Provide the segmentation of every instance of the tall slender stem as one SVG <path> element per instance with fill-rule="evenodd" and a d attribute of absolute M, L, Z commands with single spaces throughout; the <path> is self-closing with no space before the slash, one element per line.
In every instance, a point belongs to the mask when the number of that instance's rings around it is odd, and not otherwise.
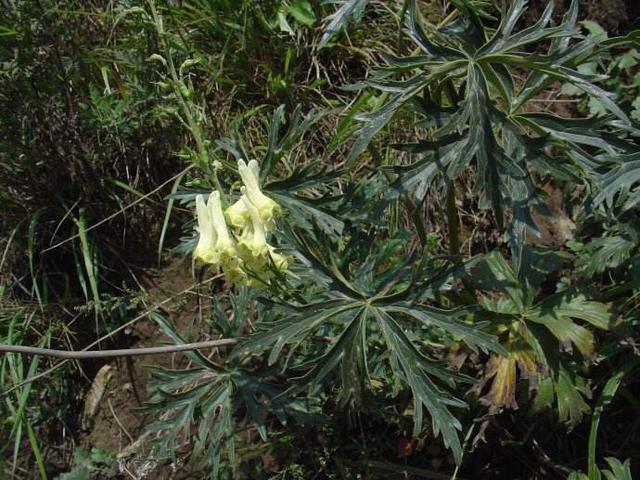
<path fill-rule="evenodd" d="M 191 107 L 186 101 L 180 88 L 181 82 L 174 64 L 171 48 L 166 41 L 164 27 L 161 16 L 158 14 L 154 0 L 149 0 L 150 7 L 160 44 L 162 48 L 172 82 L 174 93 L 180 105 L 188 127 L 196 144 L 200 166 L 204 169 L 212 176 L 215 188 L 219 191 L 224 202 L 225 194 L 221 187 L 217 173 L 214 169 L 210 169 L 208 164 L 209 154 L 201 127 L 195 119 Z"/>
<path fill-rule="evenodd" d="M 200 342 L 172 345 L 111 350 L 86 350 L 78 351 L 58 350 L 18 345 L 14 345 L 0 344 L 0 352 L 5 353 L 12 352 L 33 355 L 38 355 L 56 358 L 69 359 L 88 359 L 118 357 L 163 354 L 177 352 L 197 350 L 208 348 L 235 345 L 238 341 L 237 339 L 227 338 Z"/>
<path fill-rule="evenodd" d="M 408 9 L 410 0 L 404 0 L 404 1 L 400 15 L 400 25 L 398 31 L 397 45 L 398 55 L 403 47 L 403 27 Z"/>
<path fill-rule="evenodd" d="M 455 182 L 451 179 L 447 187 L 446 198 L 446 210 L 448 227 L 449 241 L 449 254 L 457 259 L 460 255 L 459 223 L 459 217 L 457 208 L 455 202 Z"/>
<path fill-rule="evenodd" d="M 425 247 L 427 243 L 427 234 L 425 225 L 421 215 L 421 209 L 415 205 L 407 193 L 401 193 L 400 199 L 411 218 L 413 222 L 422 247 Z M 367 148 L 378 167 L 383 165 L 383 161 L 382 157 L 378 151 L 373 145 L 369 144 Z M 392 179 L 389 173 L 383 169 L 382 171 L 386 179 L 391 183 Z"/>

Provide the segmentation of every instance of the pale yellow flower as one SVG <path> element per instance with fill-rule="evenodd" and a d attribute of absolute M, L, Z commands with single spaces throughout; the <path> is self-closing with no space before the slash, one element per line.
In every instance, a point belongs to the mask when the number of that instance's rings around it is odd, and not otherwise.
<path fill-rule="evenodd" d="M 283 272 L 287 270 L 290 261 L 290 257 L 280 254 L 276 252 L 274 247 L 268 244 L 268 249 L 270 258 L 273 264 L 279 272 Z"/>
<path fill-rule="evenodd" d="M 204 195 L 198 195 L 196 198 L 197 230 L 199 233 L 199 240 L 193 254 L 195 259 L 200 260 L 206 263 L 217 263 L 215 248 L 215 244 L 217 239 L 217 235 L 212 222 L 210 211 L 206 204 Z"/>
<path fill-rule="evenodd" d="M 240 237 L 238 242 L 241 255 L 246 263 L 255 263 L 257 260 L 266 261 L 266 256 L 268 252 L 268 246 L 266 240 L 266 233 L 265 224 L 261 218 L 257 209 L 245 196 L 241 198 L 250 216 L 251 223 L 246 226 Z"/>
<path fill-rule="evenodd" d="M 225 278 L 229 283 L 238 284 L 243 284 L 247 281 L 247 276 L 242 268 L 239 263 L 236 267 L 223 268 Z"/>
<path fill-rule="evenodd" d="M 279 211 L 279 206 L 275 201 L 268 197 L 260 190 L 259 183 L 259 174 L 260 174 L 258 162 L 254 160 L 249 161 L 248 165 L 242 160 L 238 160 L 238 170 L 245 187 L 243 193 L 257 210 L 263 222 L 271 222 L 275 217 Z"/>
<path fill-rule="evenodd" d="M 237 253 L 235 243 L 230 234 L 226 223 L 219 192 L 215 191 L 209 197 L 208 207 L 212 224 L 217 237 L 214 248 L 216 257 L 222 266 L 228 265 L 237 264 Z"/>
<path fill-rule="evenodd" d="M 215 191 L 210 194 L 207 202 L 202 194 L 196 197 L 196 209 L 200 238 L 194 252 L 194 258 L 221 268 L 228 282 L 239 284 L 243 283 L 262 288 L 268 284 L 275 271 L 285 272 L 291 259 L 276 252 L 274 247 L 267 243 L 267 233 L 274 224 L 275 216 L 280 212 L 280 208 L 276 202 L 262 193 L 259 186 L 259 165 L 254 159 L 247 164 L 241 159 L 238 163 L 238 169 L 244 185 L 241 189 L 242 194 L 239 200 L 223 211 L 220 193 Z M 236 238 L 231 234 L 226 221 L 235 228 Z"/>
<path fill-rule="evenodd" d="M 239 261 L 235 243 L 228 230 L 223 211 L 219 192 L 215 191 L 210 194 L 206 203 L 203 195 L 196 196 L 196 209 L 198 225 L 198 229 L 200 236 L 198 243 L 194 251 L 194 257 L 206 263 L 222 266 L 223 268 L 234 268 L 238 266 Z"/>
<path fill-rule="evenodd" d="M 240 199 L 234 203 L 234 204 L 227 208 L 226 212 L 225 212 L 230 224 L 237 227 L 241 228 L 245 227 L 250 224 L 251 220 L 250 214 L 246 206 L 245 199 L 248 200 L 244 192 Z M 243 193 L 246 187 L 242 187 Z"/>

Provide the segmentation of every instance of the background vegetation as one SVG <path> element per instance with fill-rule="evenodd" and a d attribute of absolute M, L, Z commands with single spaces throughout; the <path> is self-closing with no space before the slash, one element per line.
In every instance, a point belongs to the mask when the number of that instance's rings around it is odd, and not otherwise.
<path fill-rule="evenodd" d="M 638 312 L 640 226 L 636 217 L 640 198 L 639 6 L 633 0 L 564 2 L 454 0 L 384 1 L 246 0 L 118 1 L 1 0 L 0 39 L 0 343 L 72 350 L 122 348 L 223 338 L 238 338 L 238 346 L 162 357 L 77 363 L 11 353 L 0 356 L 0 478 L 353 478 L 630 479 L 640 463 Z M 260 289 L 228 284 L 215 270 L 192 262 L 195 195 L 220 189 L 230 204 L 239 195 L 236 161 L 258 159 L 264 191 L 283 207 L 271 242 L 292 259 L 288 271 Z"/>

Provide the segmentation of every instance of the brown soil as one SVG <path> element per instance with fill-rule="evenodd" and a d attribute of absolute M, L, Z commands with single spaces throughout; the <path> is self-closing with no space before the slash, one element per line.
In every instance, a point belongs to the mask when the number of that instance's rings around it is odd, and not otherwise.
<path fill-rule="evenodd" d="M 601 25 L 604 29 L 613 34 L 623 35 L 634 28 L 638 28 L 640 21 L 640 2 L 637 0 L 580 0 L 579 5 L 580 20 L 586 19 L 594 21 Z M 548 5 L 548 0 L 531 0 L 530 7 L 526 14 L 526 23 L 531 24 L 537 20 L 544 9 Z M 570 0 L 554 0 L 555 7 L 554 20 L 559 21 L 570 3 Z"/>
<path fill-rule="evenodd" d="M 112 375 L 95 415 L 90 423 L 90 429 L 81 435 L 80 443 L 85 450 L 97 447 L 109 452 L 118 454 L 127 451 L 132 453 L 125 458 L 119 460 L 118 467 L 121 473 L 131 472 L 127 478 L 161 479 L 176 478 L 172 469 L 168 467 L 156 467 L 155 463 L 144 456 L 145 427 L 151 423 L 154 419 L 134 409 L 141 407 L 147 396 L 146 388 L 149 376 L 147 365 L 177 368 L 185 365 L 184 355 L 177 354 L 131 357 L 115 359 L 109 364 L 113 367 Z M 173 262 L 165 268 L 155 273 L 145 287 L 148 293 L 146 302 L 148 307 L 155 305 L 170 297 L 175 297 L 172 301 L 165 304 L 160 308 L 162 314 L 176 325 L 177 330 L 187 338 L 198 316 L 199 307 L 194 294 L 180 294 L 194 284 L 188 257 Z M 163 343 L 172 343 L 161 331 L 158 325 L 152 319 L 144 318 L 133 325 L 127 333 L 134 340 L 129 348 L 159 345 Z"/>

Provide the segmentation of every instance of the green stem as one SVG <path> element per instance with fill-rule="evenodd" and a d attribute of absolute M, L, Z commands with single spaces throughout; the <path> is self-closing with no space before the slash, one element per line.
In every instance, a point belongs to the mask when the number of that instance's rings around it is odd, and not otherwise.
<path fill-rule="evenodd" d="M 404 0 L 402 8 L 400 15 L 400 23 L 398 31 L 397 48 L 399 55 L 403 45 L 403 27 L 405 18 L 409 5 L 410 0 Z"/>
<path fill-rule="evenodd" d="M 197 121 L 196 121 L 190 106 L 186 101 L 180 88 L 181 82 L 173 61 L 171 49 L 165 39 L 165 32 L 162 20 L 156 9 L 154 0 L 149 0 L 149 3 L 160 44 L 167 62 L 168 70 L 171 77 L 174 93 L 177 98 L 190 131 L 196 144 L 200 166 L 209 174 L 212 176 L 215 188 L 219 191 L 223 201 L 225 200 L 225 195 L 220 183 L 215 169 L 211 170 L 208 163 L 209 155 L 203 133 Z"/>
<path fill-rule="evenodd" d="M 455 184 L 453 180 L 450 180 L 447 187 L 446 198 L 446 209 L 449 239 L 449 254 L 457 260 L 460 255 L 459 223 L 459 217 L 457 208 L 455 202 Z"/>
<path fill-rule="evenodd" d="M 400 195 L 402 202 L 413 222 L 422 247 L 427 246 L 427 235 L 425 226 L 421 214 L 420 216 L 421 209 L 416 206 L 407 194 Z M 376 148 L 370 144 L 366 147 L 377 166 L 382 166 L 383 162 L 382 157 Z M 390 175 L 387 171 L 383 170 L 382 171 L 386 179 L 391 183 L 392 179 Z"/>

